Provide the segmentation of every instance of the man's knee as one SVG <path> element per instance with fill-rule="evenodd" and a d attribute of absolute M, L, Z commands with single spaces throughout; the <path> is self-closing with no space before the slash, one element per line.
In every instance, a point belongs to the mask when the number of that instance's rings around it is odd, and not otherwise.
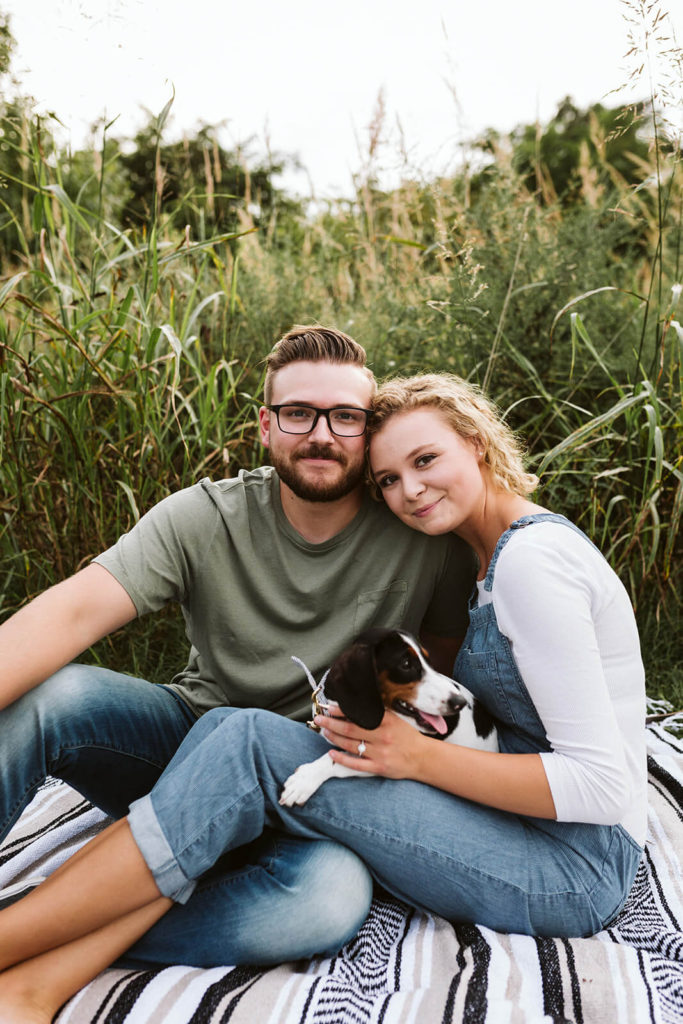
<path fill-rule="evenodd" d="M 26 717 L 33 726 L 39 726 L 47 720 L 58 720 L 64 715 L 78 715 L 85 698 L 89 695 L 88 676 L 87 666 L 76 664 L 69 664 L 32 689 L 28 691 L 2 711 L 6 718 L 18 719 Z"/>
<path fill-rule="evenodd" d="M 190 726 L 192 715 L 184 713 L 175 697 L 165 688 L 96 666 L 69 664 L 23 695 L 0 713 L 0 723 L 8 750 L 20 757 L 28 744 L 44 749 L 51 758 L 59 757 L 62 750 L 95 747 L 147 757 L 149 751 L 163 748 L 160 757 L 152 759 L 164 766 Z"/>

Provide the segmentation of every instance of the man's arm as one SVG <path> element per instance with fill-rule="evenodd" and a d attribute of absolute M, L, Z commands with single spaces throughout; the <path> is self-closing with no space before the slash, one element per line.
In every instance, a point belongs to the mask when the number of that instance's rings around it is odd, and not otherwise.
<path fill-rule="evenodd" d="M 464 637 L 451 637 L 439 636 L 422 629 L 420 633 L 420 638 L 429 655 L 430 664 L 438 671 L 452 678 L 455 659 Z"/>
<path fill-rule="evenodd" d="M 0 626 L 0 707 L 5 707 L 68 663 L 98 640 L 131 621 L 137 614 L 133 602 L 121 584 L 102 566 L 93 563 L 69 578 L 42 593 Z"/>

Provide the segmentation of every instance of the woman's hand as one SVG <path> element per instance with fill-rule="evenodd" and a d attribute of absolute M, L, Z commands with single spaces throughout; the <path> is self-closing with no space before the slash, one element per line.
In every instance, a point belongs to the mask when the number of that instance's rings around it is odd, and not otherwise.
<path fill-rule="evenodd" d="M 429 739 L 391 711 L 386 711 L 379 727 L 373 730 L 365 730 L 340 716 L 334 715 L 316 716 L 315 721 L 328 741 L 341 749 L 330 750 L 332 760 L 348 767 L 396 779 L 403 778 L 419 779 L 422 760 L 425 755 L 425 745 L 430 743 Z M 362 755 L 358 757 L 358 748 L 361 743 L 365 744 Z"/>
<path fill-rule="evenodd" d="M 350 768 L 395 779 L 406 778 L 425 783 L 466 799 L 514 813 L 556 819 L 556 811 L 541 758 L 538 754 L 512 754 L 478 750 L 427 737 L 391 711 L 386 711 L 379 727 L 374 730 L 364 730 L 334 713 L 314 718 L 324 737 L 341 749 L 329 751 L 332 760 Z M 362 756 L 358 756 L 358 747 L 361 742 L 365 744 Z"/>

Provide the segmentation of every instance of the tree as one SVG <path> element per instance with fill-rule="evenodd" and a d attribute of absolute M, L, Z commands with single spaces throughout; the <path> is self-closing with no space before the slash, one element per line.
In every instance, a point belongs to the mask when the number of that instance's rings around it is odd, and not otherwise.
<path fill-rule="evenodd" d="M 10 70 L 12 58 L 16 44 L 10 28 L 10 18 L 8 14 L 0 12 L 0 77 L 7 75 Z"/>
<path fill-rule="evenodd" d="M 545 127 L 530 125 L 519 126 L 511 134 L 514 167 L 523 177 L 528 188 L 545 200 L 555 196 L 564 204 L 579 201 L 590 178 L 596 188 L 612 188 L 615 173 L 628 186 L 640 181 L 639 162 L 647 160 L 648 143 L 639 130 L 644 105 L 640 103 L 634 111 L 623 107 L 609 108 L 597 103 L 584 110 L 577 108 L 569 96 L 559 104 L 557 113 Z"/>
<path fill-rule="evenodd" d="M 287 197 L 274 184 L 274 177 L 283 170 L 283 160 L 271 160 L 249 166 L 246 155 L 238 149 L 228 151 L 217 141 L 217 126 L 202 125 L 195 134 L 171 143 L 161 143 L 158 120 L 153 118 L 136 134 L 131 150 L 121 142 L 120 162 L 127 178 L 129 196 L 122 212 L 123 226 L 139 227 L 149 223 L 161 208 L 172 209 L 174 226 L 180 230 L 189 225 L 192 237 L 198 239 L 239 229 L 239 210 L 247 211 L 256 226 L 267 225 L 275 212 L 300 213 L 302 209 L 297 201 Z"/>

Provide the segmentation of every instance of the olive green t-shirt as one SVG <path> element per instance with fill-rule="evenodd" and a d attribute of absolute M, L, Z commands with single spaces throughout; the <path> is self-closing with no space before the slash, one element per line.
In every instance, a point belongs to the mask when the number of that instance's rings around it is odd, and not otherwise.
<path fill-rule="evenodd" d="M 372 626 L 403 627 L 417 634 L 421 626 L 440 636 L 464 636 L 467 623 L 467 601 L 475 574 L 474 556 L 468 546 L 453 535 L 431 538 L 406 528 L 385 506 L 366 497 L 358 514 L 344 530 L 321 544 L 308 543 L 293 528 L 282 510 L 278 477 L 272 468 L 266 467 L 215 483 L 206 479 L 161 501 L 112 547 L 94 559 L 123 585 L 140 615 L 160 609 L 167 601 L 180 603 L 190 647 L 188 663 L 169 684 L 198 715 L 216 706 L 265 707 L 291 717 L 304 718 L 310 714 L 310 685 L 292 655 L 304 661 L 316 680 L 358 633 Z"/>

